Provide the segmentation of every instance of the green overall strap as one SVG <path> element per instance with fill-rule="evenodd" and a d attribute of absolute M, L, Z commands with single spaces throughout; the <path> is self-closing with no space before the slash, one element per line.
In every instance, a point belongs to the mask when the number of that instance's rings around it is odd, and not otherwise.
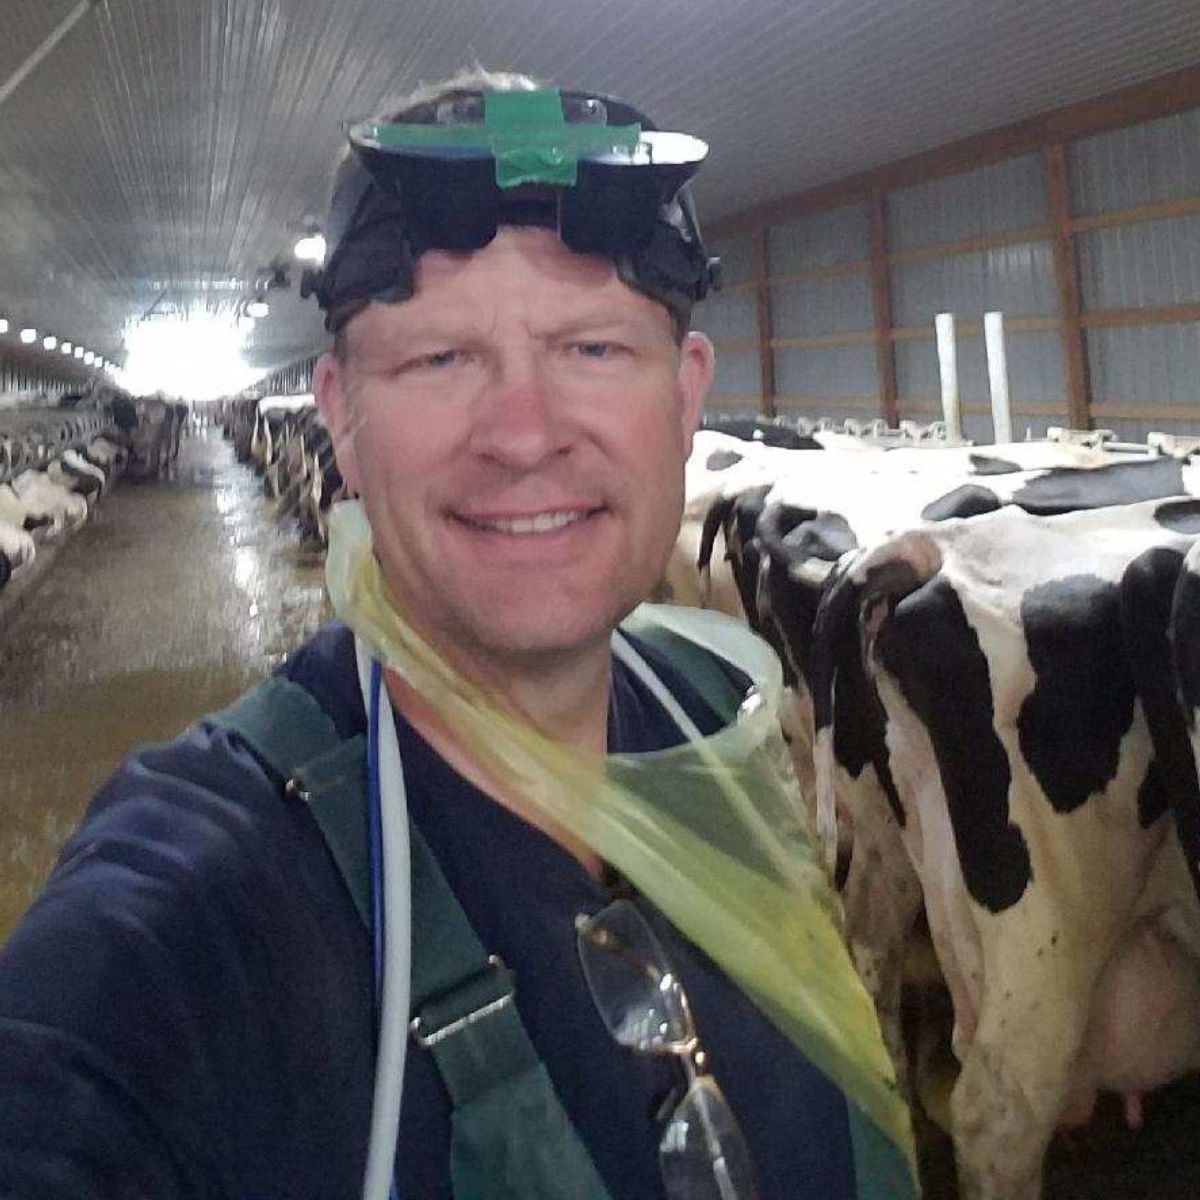
<path fill-rule="evenodd" d="M 455 1200 L 610 1200 L 607 1192 L 517 1014 L 512 974 L 483 947 L 418 829 L 409 821 L 412 881 L 412 1006 L 414 1039 L 432 1054 L 452 1100 L 451 1175 Z M 291 797 L 307 801 L 365 925 L 370 927 L 364 736 L 341 740 L 331 719 L 304 687 L 276 675 L 208 719 L 210 724 L 240 736 Z"/>

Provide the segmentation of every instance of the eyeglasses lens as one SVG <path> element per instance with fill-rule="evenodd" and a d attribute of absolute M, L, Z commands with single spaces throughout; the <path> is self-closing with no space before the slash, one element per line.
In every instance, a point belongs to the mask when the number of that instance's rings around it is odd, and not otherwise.
<path fill-rule="evenodd" d="M 595 917 L 580 923 L 578 945 L 583 970 L 600 1015 L 616 1041 L 638 1052 L 676 1053 L 693 1042 L 695 1033 L 682 990 L 649 926 L 633 904 L 624 900 L 615 902 Z"/>
<path fill-rule="evenodd" d="M 753 1200 L 755 1193 L 749 1151 L 730 1109 L 712 1076 L 700 1076 L 694 1082 L 666 1128 L 660 1147 L 660 1162 L 666 1193 L 670 1200 Z"/>

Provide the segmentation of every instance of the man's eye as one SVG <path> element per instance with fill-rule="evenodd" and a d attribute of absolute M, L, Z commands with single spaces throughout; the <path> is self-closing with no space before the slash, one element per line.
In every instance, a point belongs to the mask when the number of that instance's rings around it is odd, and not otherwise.
<path fill-rule="evenodd" d="M 448 349 L 424 356 L 420 361 L 420 365 L 432 368 L 443 368 L 455 365 L 461 362 L 464 357 L 460 351 L 452 349 Z"/>
<path fill-rule="evenodd" d="M 575 344 L 575 349 L 580 356 L 593 359 L 602 359 L 614 357 L 621 348 L 614 343 L 602 341 L 584 341 Z"/>

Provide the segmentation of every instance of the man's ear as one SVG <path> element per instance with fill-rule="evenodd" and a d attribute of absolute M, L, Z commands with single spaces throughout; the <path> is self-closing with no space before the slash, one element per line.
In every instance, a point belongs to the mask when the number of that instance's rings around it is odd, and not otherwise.
<path fill-rule="evenodd" d="M 315 364 L 312 384 L 318 408 L 330 432 L 338 468 L 351 493 L 360 494 L 359 477 L 354 434 L 352 405 L 347 394 L 342 365 L 332 353 L 325 353 Z"/>
<path fill-rule="evenodd" d="M 706 335 L 696 332 L 688 332 L 681 343 L 677 381 L 680 400 L 680 415 L 685 445 L 690 449 L 692 436 L 698 427 L 705 401 L 713 382 L 715 370 L 715 352 L 712 342 Z"/>

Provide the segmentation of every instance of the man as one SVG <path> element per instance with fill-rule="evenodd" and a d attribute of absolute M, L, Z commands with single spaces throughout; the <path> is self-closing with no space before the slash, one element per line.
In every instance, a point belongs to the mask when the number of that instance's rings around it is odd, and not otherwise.
<path fill-rule="evenodd" d="M 24 1197 L 306 1197 L 399 1196 L 769 1197 L 883 1195 L 877 1179 L 907 1180 L 898 1153 L 713 958 L 680 933 L 639 881 L 570 817 L 588 805 L 547 805 L 509 763 L 526 742 L 582 787 L 607 796 L 604 752 L 662 752 L 694 724 L 697 739 L 733 718 L 690 678 L 687 663 L 648 636 L 613 641 L 613 630 L 657 582 L 679 525 L 684 461 L 713 372 L 712 345 L 686 325 L 711 271 L 682 185 L 703 157 L 702 143 L 655 141 L 631 109 L 592 97 L 538 90 L 524 78 L 481 76 L 423 93 L 390 121 L 357 129 L 335 193 L 328 262 L 315 288 L 337 341 L 313 380 L 347 484 L 362 498 L 371 544 L 335 532 L 330 580 L 341 611 L 361 634 L 375 618 L 429 650 L 445 671 L 389 670 L 383 675 L 395 722 L 367 716 L 379 696 L 355 672 L 355 637 L 336 625 L 299 651 L 267 694 L 129 759 L 104 789 L 0 963 L 0 1191 Z M 405 782 L 412 846 L 412 1042 L 391 1043 L 390 984 L 404 976 L 389 939 L 410 919 L 382 898 L 405 862 L 374 851 L 366 887 L 360 807 L 388 823 L 397 777 Z M 275 768 L 315 699 L 331 740 L 316 766 Z M 454 942 L 481 956 L 476 970 L 448 969 Z M 369 618 L 362 596 L 374 571 L 386 600 Z M 717 683 L 744 695 L 747 678 L 726 664 Z M 395 767 L 375 749 L 395 726 Z M 315 794 L 332 777 L 338 807 Z"/>

